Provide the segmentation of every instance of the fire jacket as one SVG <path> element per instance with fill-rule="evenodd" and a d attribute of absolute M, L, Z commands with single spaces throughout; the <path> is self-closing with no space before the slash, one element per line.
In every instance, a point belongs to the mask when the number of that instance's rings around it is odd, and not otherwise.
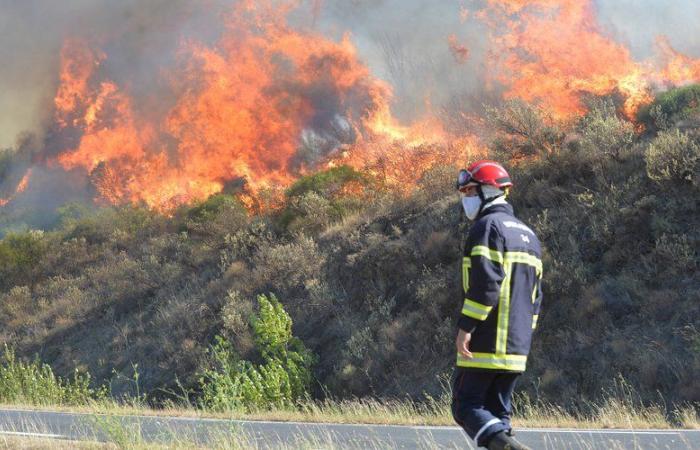
<path fill-rule="evenodd" d="M 470 359 L 457 355 L 457 366 L 478 369 L 521 372 L 525 370 L 528 355 L 542 300 L 541 280 L 542 268 L 540 243 L 533 231 L 514 216 L 512 207 L 506 203 L 493 205 L 482 212 L 469 231 L 465 247 L 462 269 L 465 298 L 458 323 L 459 328 L 472 334 L 469 349 L 474 357 Z"/>

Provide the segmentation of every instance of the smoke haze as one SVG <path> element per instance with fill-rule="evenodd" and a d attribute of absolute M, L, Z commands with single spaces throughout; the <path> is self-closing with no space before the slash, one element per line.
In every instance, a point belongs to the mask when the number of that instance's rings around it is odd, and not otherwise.
<path fill-rule="evenodd" d="M 149 87 L 153 67 L 170 59 L 184 35 L 206 40 L 212 40 L 221 26 L 220 15 L 228 1 L 165 0 L 70 0 L 58 2 L 47 0 L 1 0 L 0 5 L 0 57 L 7 62 L 0 73 L 0 147 L 13 146 L 21 131 L 42 132 L 51 111 L 50 103 L 56 88 L 60 48 L 67 37 L 97 36 L 121 47 L 110 53 L 109 65 L 143 73 L 143 90 Z M 474 20 L 463 20 L 460 12 L 477 10 L 483 2 L 471 1 L 391 0 L 374 1 L 352 0 L 317 0 L 301 8 L 295 22 L 298 26 L 313 27 L 336 40 L 348 31 L 360 54 L 378 77 L 391 81 L 395 92 L 395 107 L 400 117 L 408 118 L 422 113 L 428 95 L 433 106 L 446 103 L 456 96 L 474 94 L 483 84 L 483 57 L 485 49 L 485 28 Z M 654 0 L 596 0 L 600 23 L 619 41 L 628 44 L 634 55 L 643 59 L 652 55 L 655 36 L 667 35 L 674 47 L 685 54 L 700 55 L 700 36 L 697 32 L 697 19 L 700 15 L 700 4 L 691 0 L 681 0 L 671 3 Z M 471 51 L 467 64 L 456 64 L 448 45 L 448 37 L 452 34 Z M 314 4 L 318 9 L 318 18 L 311 15 Z"/>
<path fill-rule="evenodd" d="M 562 115 L 580 112 L 579 92 L 602 96 L 633 85 L 634 91 L 623 92 L 630 111 L 647 101 L 646 87 L 686 82 L 690 73 L 700 72 L 700 36 L 696 31 L 700 5 L 695 1 L 603 0 L 555 2 L 570 16 L 558 17 L 552 1 L 528 0 L 302 0 L 287 12 L 284 1 L 223 0 L 0 0 L 0 58 L 6 63 L 0 73 L 0 149 L 11 148 L 17 154 L 0 167 L 0 208 L 11 200 L 28 205 L 40 202 L 48 209 L 71 199 L 87 199 L 97 194 L 115 203 L 136 199 L 149 205 L 176 204 L 209 195 L 239 176 L 251 180 L 267 178 L 283 183 L 331 156 L 355 153 L 354 162 L 371 159 L 375 148 L 410 148 L 448 142 L 462 149 L 475 141 L 464 120 L 480 115 L 483 104 L 514 97 L 536 102 L 550 95 L 561 95 L 552 105 Z M 137 195 L 149 181 L 143 174 L 125 174 L 133 170 L 169 173 L 172 179 L 165 195 L 154 191 L 149 199 Z M 558 49 L 558 37 L 550 25 L 559 25 L 564 33 L 574 29 L 591 39 L 579 48 Z M 637 73 L 646 69 L 646 60 L 673 58 L 680 73 Z M 248 19 L 232 18 L 234 8 L 245 12 L 269 1 L 282 5 Z M 31 166 L 42 165 L 31 172 L 30 187 L 24 197 L 12 194 Z M 586 59 L 600 52 L 615 64 L 601 61 L 588 73 Z M 673 50 L 658 48 L 657 36 L 666 36 Z M 562 78 L 539 86 L 531 85 L 550 75 Z M 191 164 L 212 160 L 216 170 Z M 232 117 L 248 125 L 233 131 Z M 576 36 L 568 35 L 561 42 L 579 44 Z M 250 80 L 250 90 L 232 81 Z M 64 105 L 60 109 L 55 98 L 62 91 Z M 562 94 L 562 86 L 583 86 Z M 531 13 L 523 4 L 545 9 Z M 605 80 L 601 86 L 592 86 L 590 80 Z M 521 18 L 530 28 L 518 29 Z M 515 42 L 525 49 L 507 47 Z"/>

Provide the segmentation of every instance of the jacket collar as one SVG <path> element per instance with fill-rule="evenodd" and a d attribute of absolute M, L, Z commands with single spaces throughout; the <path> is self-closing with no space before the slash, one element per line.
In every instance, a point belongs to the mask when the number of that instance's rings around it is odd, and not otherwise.
<path fill-rule="evenodd" d="M 513 207 L 507 203 L 501 203 L 495 204 L 490 206 L 483 210 L 475 220 L 477 220 L 487 215 L 499 212 L 505 213 L 512 216 L 514 215 Z"/>

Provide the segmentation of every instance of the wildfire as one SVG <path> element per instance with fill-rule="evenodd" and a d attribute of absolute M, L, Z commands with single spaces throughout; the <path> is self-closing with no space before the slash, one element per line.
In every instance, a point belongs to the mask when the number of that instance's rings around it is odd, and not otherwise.
<path fill-rule="evenodd" d="M 354 144 L 348 136 L 335 136 L 331 121 L 340 116 L 350 124 L 350 134 L 385 137 L 415 146 L 427 142 L 422 131 L 399 126 L 389 112 L 391 88 L 372 76 L 366 66 L 360 62 L 348 37 L 337 43 L 316 35 L 292 30 L 285 22 L 286 9 L 273 10 L 272 6 L 243 2 L 236 5 L 229 17 L 226 32 L 213 48 L 192 41 L 184 45 L 181 65 L 167 74 L 176 100 L 172 109 L 161 115 L 147 115 L 137 109 L 126 91 L 97 71 L 104 56 L 81 41 L 67 41 L 62 52 L 61 83 L 55 99 L 56 121 L 63 129 L 80 132 L 79 144 L 58 155 L 57 162 L 66 169 L 83 168 L 89 173 L 101 199 L 112 203 L 141 202 L 162 210 L 221 191 L 227 183 L 244 177 L 250 189 L 289 184 L 305 168 L 295 164 L 300 136 L 305 129 L 312 128 L 337 142 L 337 146 Z"/>
<path fill-rule="evenodd" d="M 287 22 L 287 16 L 300 3 L 293 0 L 240 0 L 233 3 L 220 38 L 212 44 L 184 38 L 175 63 L 158 71 L 159 86 L 152 95 L 136 94 L 129 76 L 111 74 L 108 54 L 91 41 L 68 38 L 62 47 L 51 137 L 54 141 L 47 165 L 87 176 L 99 202 L 114 204 L 141 203 L 166 213 L 181 204 L 200 200 L 230 187 L 245 186 L 242 196 L 247 203 L 255 204 L 255 193 L 266 187 L 286 187 L 297 177 L 324 165 L 348 164 L 383 175 L 389 184 L 405 187 L 407 173 L 415 180 L 433 164 L 459 164 L 485 153 L 479 140 L 465 129 L 475 122 L 466 109 L 454 111 L 459 127 L 433 113 L 427 91 L 425 116 L 407 125 L 392 115 L 392 86 L 373 75 L 359 57 L 349 34 L 335 42 L 309 30 L 293 29 Z M 607 35 L 599 23 L 593 0 L 485 0 L 482 10 L 456 9 L 460 22 L 483 21 L 490 29 L 485 84 L 503 86 L 503 96 L 540 104 L 550 110 L 555 118 L 568 119 L 586 111 L 585 96 L 619 95 L 628 118 L 651 100 L 654 90 L 700 80 L 700 61 L 676 51 L 663 36 L 658 39 L 655 59 L 636 62 L 628 48 Z M 445 36 L 455 64 L 471 65 L 471 51 L 453 34 Z M 0 201 L 2 207 L 26 187 L 32 172 L 27 172 L 13 195 Z M 315 0 L 311 7 L 315 24 L 324 1 Z"/>
<path fill-rule="evenodd" d="M 659 40 L 666 64 L 662 67 L 649 61 L 636 62 L 627 47 L 616 42 L 603 31 L 597 19 L 593 0 L 488 0 L 488 8 L 480 12 L 479 17 L 491 26 L 493 35 L 492 57 L 489 62 L 492 75 L 506 88 L 505 96 L 542 104 L 549 108 L 556 117 L 563 119 L 583 113 L 585 109 L 583 102 L 585 94 L 600 96 L 615 93 L 621 94 L 624 99 L 624 113 L 632 119 L 639 107 L 650 102 L 653 88 L 698 81 L 700 73 L 700 62 L 676 53 L 664 38 Z"/>
<path fill-rule="evenodd" d="M 11 201 L 19 194 L 25 191 L 29 183 L 30 177 L 31 179 L 32 170 L 30 167 L 26 172 L 18 184 L 13 194 L 6 198 L 0 198 L 0 207 L 7 205 Z"/>
<path fill-rule="evenodd" d="M 465 46 L 459 42 L 457 36 L 454 34 L 450 34 L 448 37 L 448 42 L 450 50 L 456 62 L 460 64 L 464 64 L 468 60 L 469 56 L 469 49 Z"/>

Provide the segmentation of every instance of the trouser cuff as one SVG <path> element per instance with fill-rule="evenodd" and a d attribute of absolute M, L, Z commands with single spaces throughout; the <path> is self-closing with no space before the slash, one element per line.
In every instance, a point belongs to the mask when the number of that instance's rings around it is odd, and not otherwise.
<path fill-rule="evenodd" d="M 510 429 L 510 427 L 499 420 L 495 419 L 492 421 L 487 422 L 477 434 L 475 437 L 475 440 L 478 446 L 486 447 L 493 436 L 501 431 L 505 431 Z"/>

